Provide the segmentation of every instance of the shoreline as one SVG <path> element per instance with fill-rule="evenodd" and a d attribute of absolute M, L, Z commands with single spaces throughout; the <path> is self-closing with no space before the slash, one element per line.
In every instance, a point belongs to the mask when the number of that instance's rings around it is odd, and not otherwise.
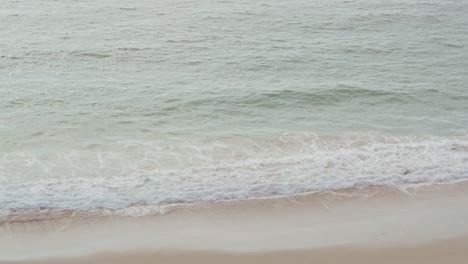
<path fill-rule="evenodd" d="M 404 254 L 406 248 L 433 248 L 434 243 L 453 243 L 454 247 L 466 246 L 468 234 L 468 191 L 468 180 L 457 183 L 410 187 L 404 190 L 389 186 L 377 186 L 298 195 L 294 196 L 205 203 L 173 207 L 163 214 L 138 217 L 115 216 L 97 217 L 75 217 L 41 221 L 0 223 L 0 263 L 48 263 L 57 259 L 64 263 L 90 263 L 101 256 L 113 264 L 115 259 L 135 258 L 136 263 L 145 263 L 143 259 L 137 259 L 141 254 L 155 260 L 168 254 L 170 263 L 183 263 L 194 255 L 201 259 L 226 254 L 225 263 L 229 263 L 230 256 L 245 258 L 247 264 L 250 260 L 267 261 L 272 255 L 277 260 L 279 252 L 293 256 L 324 257 L 337 250 L 356 257 L 378 254 L 392 255 L 394 251 Z"/>
<path fill-rule="evenodd" d="M 27 210 L 21 209 L 12 211 L 6 214 L 0 214 L 0 225 L 5 224 L 51 221 L 70 218 L 80 218 L 84 219 L 88 218 L 131 217 L 148 217 L 167 214 L 180 209 L 185 210 L 192 207 L 197 208 L 211 205 L 216 206 L 220 204 L 235 204 L 259 201 L 275 201 L 300 199 L 304 197 L 311 198 L 332 195 L 343 196 L 347 197 L 367 195 L 371 193 L 384 192 L 406 193 L 411 195 L 411 192 L 425 192 L 433 190 L 443 186 L 467 186 L 468 190 L 468 179 L 460 179 L 449 182 L 420 183 L 401 185 L 370 185 L 328 190 L 304 192 L 290 195 L 278 195 L 259 197 L 254 197 L 243 199 L 234 199 L 207 201 L 197 201 L 186 203 L 178 203 L 163 205 L 136 205 L 125 208 L 111 209 L 75 210 L 66 209 L 60 210 L 47 208 L 40 210 Z"/>

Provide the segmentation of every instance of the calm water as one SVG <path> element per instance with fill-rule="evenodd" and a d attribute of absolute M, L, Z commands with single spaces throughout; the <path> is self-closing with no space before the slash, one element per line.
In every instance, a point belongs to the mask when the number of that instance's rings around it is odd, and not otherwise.
<path fill-rule="evenodd" d="M 119 209 L 135 205 L 156 206 L 170 203 L 235 199 L 377 184 L 399 184 L 448 181 L 468 178 L 468 1 L 428 0 L 381 1 L 377 0 L 344 1 L 332 0 L 251 1 L 229 0 L 219 1 L 141 0 L 133 2 L 113 0 L 93 1 L 19 1 L 2 0 L 0 10 L 0 214 L 7 215 L 19 209 Z"/>

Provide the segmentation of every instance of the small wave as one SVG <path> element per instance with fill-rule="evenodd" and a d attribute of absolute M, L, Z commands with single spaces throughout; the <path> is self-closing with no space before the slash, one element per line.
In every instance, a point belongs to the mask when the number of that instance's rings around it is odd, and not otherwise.
<path fill-rule="evenodd" d="M 205 106 L 215 106 L 219 105 L 220 107 L 230 109 L 247 106 L 261 108 L 296 107 L 306 107 L 323 105 L 328 106 L 343 103 L 349 103 L 350 100 L 362 102 L 391 103 L 395 101 L 413 103 L 419 100 L 406 93 L 378 90 L 368 89 L 341 85 L 334 89 L 320 89 L 308 91 L 288 90 L 290 89 L 264 92 L 257 92 L 239 96 L 224 96 L 208 95 L 201 99 L 195 99 L 190 101 L 178 102 L 172 104 L 171 109 L 178 111 L 185 111 L 188 109 L 199 108 Z"/>
<path fill-rule="evenodd" d="M 14 213 L 42 210 L 65 212 L 102 210 L 117 211 L 136 206 L 158 208 L 165 205 L 273 196 L 375 185 L 395 185 L 446 182 L 468 178 L 468 140 L 467 136 L 449 137 L 402 137 L 383 135 L 351 136 L 347 137 L 320 137 L 308 134 L 292 134 L 269 139 L 246 137 L 226 138 L 190 144 L 186 142 L 182 145 L 162 146 L 158 143 L 127 142 L 106 151 L 81 151 L 13 153 L 3 153 L 0 159 L 0 214 L 7 216 Z"/>
<path fill-rule="evenodd" d="M 135 11 L 139 10 L 135 7 L 120 7 L 117 9 L 121 10 L 126 11 Z"/>
<path fill-rule="evenodd" d="M 86 52 L 87 53 L 82 53 L 79 55 L 83 56 L 97 58 L 101 59 L 111 57 L 111 55 L 105 54 L 96 53 Z"/>

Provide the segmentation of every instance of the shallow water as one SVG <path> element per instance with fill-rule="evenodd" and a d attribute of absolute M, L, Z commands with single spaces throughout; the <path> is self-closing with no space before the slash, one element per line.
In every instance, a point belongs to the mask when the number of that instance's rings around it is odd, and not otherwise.
<path fill-rule="evenodd" d="M 0 12 L 0 213 L 7 214 L 12 210 L 122 208 L 134 205 L 157 205 L 171 203 L 254 197 L 377 184 L 398 184 L 448 181 L 468 178 L 468 3 L 464 1 L 375 1 L 304 1 L 138 1 L 134 3 L 114 0 L 95 1 L 15 1 L 5 0 Z"/>

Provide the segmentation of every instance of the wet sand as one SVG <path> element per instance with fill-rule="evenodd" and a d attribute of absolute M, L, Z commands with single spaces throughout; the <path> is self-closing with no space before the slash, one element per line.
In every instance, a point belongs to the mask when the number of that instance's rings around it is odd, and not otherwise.
<path fill-rule="evenodd" d="M 167 251 L 159 252 L 143 251 L 111 253 L 104 253 L 83 257 L 50 259 L 34 261 L 12 262 L 5 262 L 10 264 L 17 263 L 45 264 L 47 263 L 56 264 L 60 263 L 67 264 L 116 264 L 139 263 L 145 264 L 156 263 L 168 263 L 177 264 L 188 263 L 201 264 L 222 263 L 231 264 L 244 263 L 248 264 L 287 263 L 337 263 L 359 264 L 373 263 L 392 264 L 396 263 L 403 264 L 438 264 L 442 263 L 451 264 L 463 264 L 467 263 L 468 257 L 468 238 L 447 240 L 434 243 L 408 247 L 372 248 L 367 248 L 333 247 L 322 249 L 315 249 L 288 251 L 261 252 L 253 253 L 239 253 L 212 251 Z"/>
<path fill-rule="evenodd" d="M 165 214 L 141 217 L 66 217 L 49 221 L 5 222 L 0 225 L 0 263 L 284 263 L 288 261 L 295 263 L 310 263 L 314 261 L 321 263 L 468 263 L 468 182 L 454 184 L 412 188 L 404 190 L 388 187 L 373 187 L 277 198 L 209 203 L 168 208 Z"/>

